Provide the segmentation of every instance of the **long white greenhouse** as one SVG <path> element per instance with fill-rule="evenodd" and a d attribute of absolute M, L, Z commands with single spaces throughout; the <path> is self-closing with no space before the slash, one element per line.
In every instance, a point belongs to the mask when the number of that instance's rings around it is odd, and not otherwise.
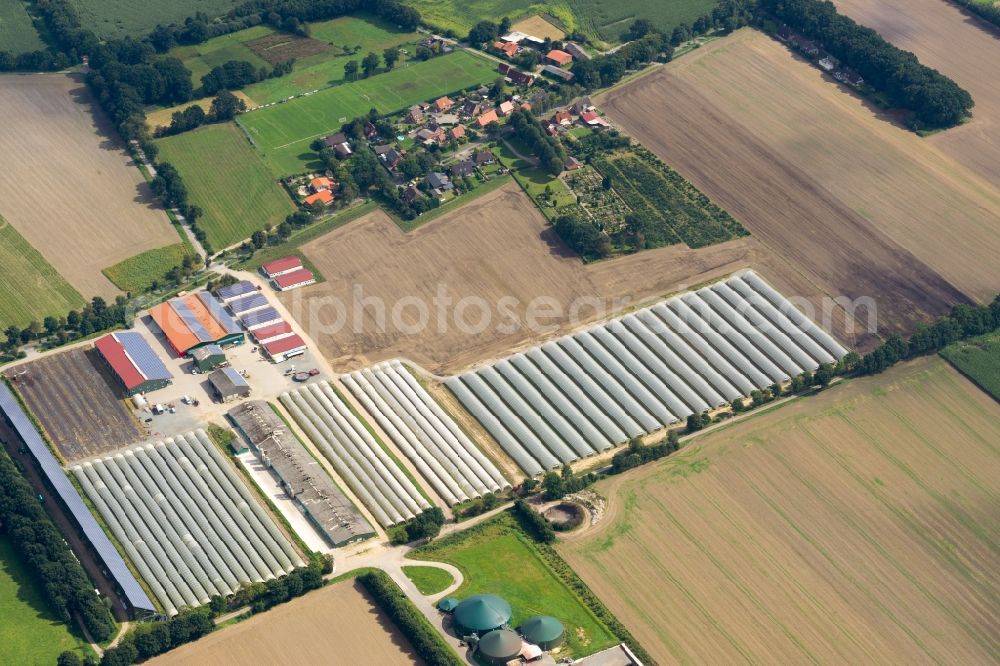
<path fill-rule="evenodd" d="M 848 351 L 752 271 L 745 271 L 729 279 L 543 345 L 466 374 L 448 379 L 445 384 L 526 473 L 533 475 L 595 453 L 744 396 L 843 357 Z"/>
<path fill-rule="evenodd" d="M 367 507 L 382 526 L 390 526 L 412 518 L 431 505 L 359 419 L 349 408 L 326 381 L 310 384 L 296 391 L 281 393 L 280 400 L 311 440 L 333 464 L 338 473 Z"/>
<path fill-rule="evenodd" d="M 200 430 L 158 443 L 128 449 L 111 456 L 72 467 L 72 472 L 168 615 L 175 615 L 181 608 L 202 605 L 215 595 L 229 595 L 247 583 L 265 581 L 285 574 L 305 563 L 204 432 Z"/>
<path fill-rule="evenodd" d="M 377 421 L 383 430 L 445 501 L 454 504 L 491 492 L 497 492 L 510 485 L 502 476 L 493 463 L 485 456 L 404 367 L 397 360 L 355 372 L 342 378 L 343 382 L 363 406 Z"/>

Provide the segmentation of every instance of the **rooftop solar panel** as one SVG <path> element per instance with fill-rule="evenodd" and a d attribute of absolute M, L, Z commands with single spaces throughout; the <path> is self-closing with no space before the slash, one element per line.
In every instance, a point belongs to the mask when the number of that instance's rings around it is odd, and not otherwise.
<path fill-rule="evenodd" d="M 243 325 L 249 327 L 273 321 L 280 319 L 280 315 L 275 308 L 271 307 L 266 308 L 266 309 L 248 314 L 241 319 Z"/>
<path fill-rule="evenodd" d="M 11 391 L 5 384 L 0 383 L 0 408 L 38 462 L 43 472 L 84 533 L 113 579 L 117 582 L 129 605 L 138 610 L 156 612 L 155 607 L 129 569 L 121 556 L 94 518 L 56 459 L 46 445 Z"/>
<path fill-rule="evenodd" d="M 177 315 L 181 318 L 184 323 L 201 342 L 208 342 L 216 340 L 205 328 L 183 300 L 177 298 L 169 301 L 170 306 Z"/>
<path fill-rule="evenodd" d="M 215 320 L 228 334 L 240 333 L 241 330 L 238 324 L 225 310 L 221 303 L 207 291 L 198 292 L 198 297 Z"/>
<path fill-rule="evenodd" d="M 269 301 L 263 294 L 255 293 L 231 302 L 229 306 L 236 315 L 267 306 Z"/>
<path fill-rule="evenodd" d="M 142 335 L 136 332 L 123 332 L 114 334 L 115 339 L 121 344 L 129 358 L 133 363 L 148 380 L 173 379 L 172 375 L 161 360 L 156 354 Z"/>
<path fill-rule="evenodd" d="M 244 280 L 229 286 L 218 288 L 218 294 L 219 298 L 225 301 L 252 293 L 256 291 L 256 287 L 251 282 Z"/>

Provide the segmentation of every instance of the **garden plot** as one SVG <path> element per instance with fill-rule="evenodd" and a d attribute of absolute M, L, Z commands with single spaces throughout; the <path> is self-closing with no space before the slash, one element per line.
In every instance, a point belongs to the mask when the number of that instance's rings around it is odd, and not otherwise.
<path fill-rule="evenodd" d="M 333 464 L 338 473 L 369 509 L 382 526 L 387 527 L 410 519 L 431 506 L 415 485 L 405 474 L 357 415 L 353 413 L 341 398 L 326 381 L 308 385 L 295 391 L 282 393 L 280 400 L 312 441 Z"/>
<path fill-rule="evenodd" d="M 342 381 L 380 425 L 382 429 L 414 464 L 422 475 L 449 504 L 456 504 L 489 492 L 497 492 L 510 485 L 502 476 L 495 466 L 473 443 L 397 360 L 343 376 Z"/>
<path fill-rule="evenodd" d="M 625 218 L 631 210 L 618 193 L 612 188 L 604 188 L 604 179 L 601 173 L 589 166 L 585 166 L 577 171 L 567 173 L 564 177 L 564 182 L 577 196 L 580 207 L 589 218 L 600 225 L 605 231 L 612 232 L 623 230 L 625 223 Z"/>
<path fill-rule="evenodd" d="M 446 385 L 529 476 L 602 451 L 630 439 L 647 434 L 697 413 L 707 411 L 843 357 L 848 351 L 750 270 L 722 282 L 681 295 L 647 308 L 446 381 Z"/>
<path fill-rule="evenodd" d="M 248 583 L 266 581 L 283 575 L 305 563 L 202 429 L 155 445 L 145 445 L 108 457 L 74 466 L 71 471 L 166 612 L 172 616 L 182 608 L 206 604 L 213 595 L 230 595 Z"/>

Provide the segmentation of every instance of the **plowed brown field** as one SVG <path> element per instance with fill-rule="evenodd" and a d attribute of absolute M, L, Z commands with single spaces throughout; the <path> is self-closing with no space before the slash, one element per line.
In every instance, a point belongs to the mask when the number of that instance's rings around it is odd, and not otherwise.
<path fill-rule="evenodd" d="M 63 74 L 0 75 L 0 159 L 0 213 L 74 287 L 87 299 L 95 295 L 112 297 L 120 292 L 102 275 L 101 270 L 144 251 L 179 242 L 163 210 L 158 205 L 138 169 L 130 165 L 128 157 L 102 113 L 95 106 L 81 79 Z"/>
<path fill-rule="evenodd" d="M 597 490 L 609 497 L 608 513 L 598 525 L 557 546 L 576 571 L 661 663 L 892 663 L 993 664 L 1000 649 L 1000 444 L 1000 406 L 937 357 L 910 363 L 877 377 L 852 381 L 698 438 L 669 460 L 598 484 Z"/>
<path fill-rule="evenodd" d="M 405 235 L 382 211 L 372 213 L 301 248 L 327 279 L 324 284 L 283 293 L 279 297 L 320 346 L 338 371 L 351 370 L 383 359 L 404 356 L 435 372 L 453 372 L 475 362 L 501 355 L 511 349 L 563 333 L 597 319 L 752 265 L 788 295 L 818 296 L 813 287 L 762 248 L 752 237 L 694 250 L 678 245 L 585 265 L 565 247 L 531 201 L 512 182 Z M 562 312 L 549 317 L 536 301 L 538 328 L 527 327 L 530 305 L 535 298 L 545 298 Z M 570 314 L 572 303 L 597 297 L 605 311 L 584 304 L 576 318 Z M 439 326 L 435 300 L 439 290 L 452 304 L 444 308 L 444 323 Z M 375 305 L 360 306 L 362 299 L 374 299 L 383 304 L 385 326 L 378 325 Z M 429 306 L 427 326 L 421 327 L 416 302 Z M 480 331 L 480 309 L 475 303 L 486 304 L 490 319 Z M 343 325 L 336 328 L 339 312 L 335 304 L 345 305 Z M 392 310 L 398 309 L 400 327 L 393 323 Z M 835 334 L 851 343 L 851 336 L 835 329 Z M 454 323 L 458 320 L 474 325 L 464 330 Z M 515 320 L 521 328 L 508 327 Z"/>
<path fill-rule="evenodd" d="M 215 666 L 258 664 L 306 665 L 323 664 L 373 664 L 395 666 L 423 664 L 406 639 L 353 581 L 344 581 L 313 592 L 233 626 L 213 633 L 195 642 L 182 646 L 148 662 L 152 666 L 197 666 L 208 664 Z"/>
<path fill-rule="evenodd" d="M 743 29 L 606 95 L 599 103 L 618 123 L 732 213 L 773 253 L 787 259 L 831 296 L 874 297 L 878 305 L 880 332 L 906 331 L 914 322 L 932 318 L 966 297 L 989 298 L 1000 288 L 1000 278 L 993 268 L 1000 245 L 1000 193 L 981 177 L 944 155 L 930 143 L 878 116 L 868 105 L 810 65 L 794 57 L 783 45 L 756 31 Z"/>
<path fill-rule="evenodd" d="M 970 168 L 1000 187 L 1000 83 L 997 78 L 1000 61 L 1000 31 L 987 22 L 974 18 L 952 3 L 935 0 L 836 0 L 837 8 L 857 21 L 878 31 L 892 43 L 917 55 L 921 62 L 940 71 L 954 80 L 970 92 L 974 99 L 973 119 L 966 124 L 934 135 L 927 141 L 958 162 Z"/>

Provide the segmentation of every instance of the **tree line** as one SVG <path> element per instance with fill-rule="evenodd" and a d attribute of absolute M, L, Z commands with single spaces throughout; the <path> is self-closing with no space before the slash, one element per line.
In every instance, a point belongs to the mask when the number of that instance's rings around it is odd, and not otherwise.
<path fill-rule="evenodd" d="M 949 0 L 952 2 L 983 19 L 999 27 L 1000 27 L 1000 5 L 974 0 Z"/>
<path fill-rule="evenodd" d="M 64 316 L 46 316 L 42 322 L 33 321 L 23 328 L 10 324 L 4 331 L 4 338 L 0 343 L 0 361 L 9 360 L 15 356 L 18 348 L 33 341 L 38 341 L 56 346 L 103 331 L 125 326 L 129 323 L 129 314 L 125 297 L 119 295 L 113 304 L 109 304 L 101 297 L 95 297 L 80 310 L 71 310 Z"/>
<path fill-rule="evenodd" d="M 416 652 L 428 666 L 460 666 L 464 663 L 444 640 L 438 632 L 405 595 L 395 582 L 382 570 L 373 570 L 360 575 L 357 579 L 374 600 L 406 637 Z"/>
<path fill-rule="evenodd" d="M 389 534 L 391 543 L 395 545 L 401 545 L 425 538 L 430 539 L 438 535 L 445 522 L 445 517 L 442 510 L 436 506 L 425 510 L 413 518 L 393 528 Z"/>
<path fill-rule="evenodd" d="M 512 112 L 507 123 L 517 138 L 528 147 L 539 160 L 541 167 L 553 175 L 558 175 L 564 170 L 569 154 L 558 137 L 550 136 L 546 133 L 538 119 L 529 112 L 519 109 Z"/>
<path fill-rule="evenodd" d="M 970 94 L 953 81 L 936 70 L 921 64 L 914 54 L 900 49 L 888 42 L 875 30 L 858 24 L 852 19 L 839 13 L 833 3 L 826 0 L 759 0 L 761 9 L 806 37 L 820 43 L 822 47 L 844 64 L 858 71 L 868 84 L 885 94 L 893 106 L 909 110 L 913 113 L 912 124 L 914 128 L 946 128 L 957 124 L 970 114 L 974 102 Z"/>
<path fill-rule="evenodd" d="M 9 539 L 39 585 L 51 609 L 62 622 L 71 623 L 76 616 L 97 642 L 107 640 L 115 634 L 116 626 L 109 610 L 95 592 L 93 584 L 72 552 L 60 532 L 44 510 L 36 494 L 5 449 L 0 446 L 0 529 Z"/>

